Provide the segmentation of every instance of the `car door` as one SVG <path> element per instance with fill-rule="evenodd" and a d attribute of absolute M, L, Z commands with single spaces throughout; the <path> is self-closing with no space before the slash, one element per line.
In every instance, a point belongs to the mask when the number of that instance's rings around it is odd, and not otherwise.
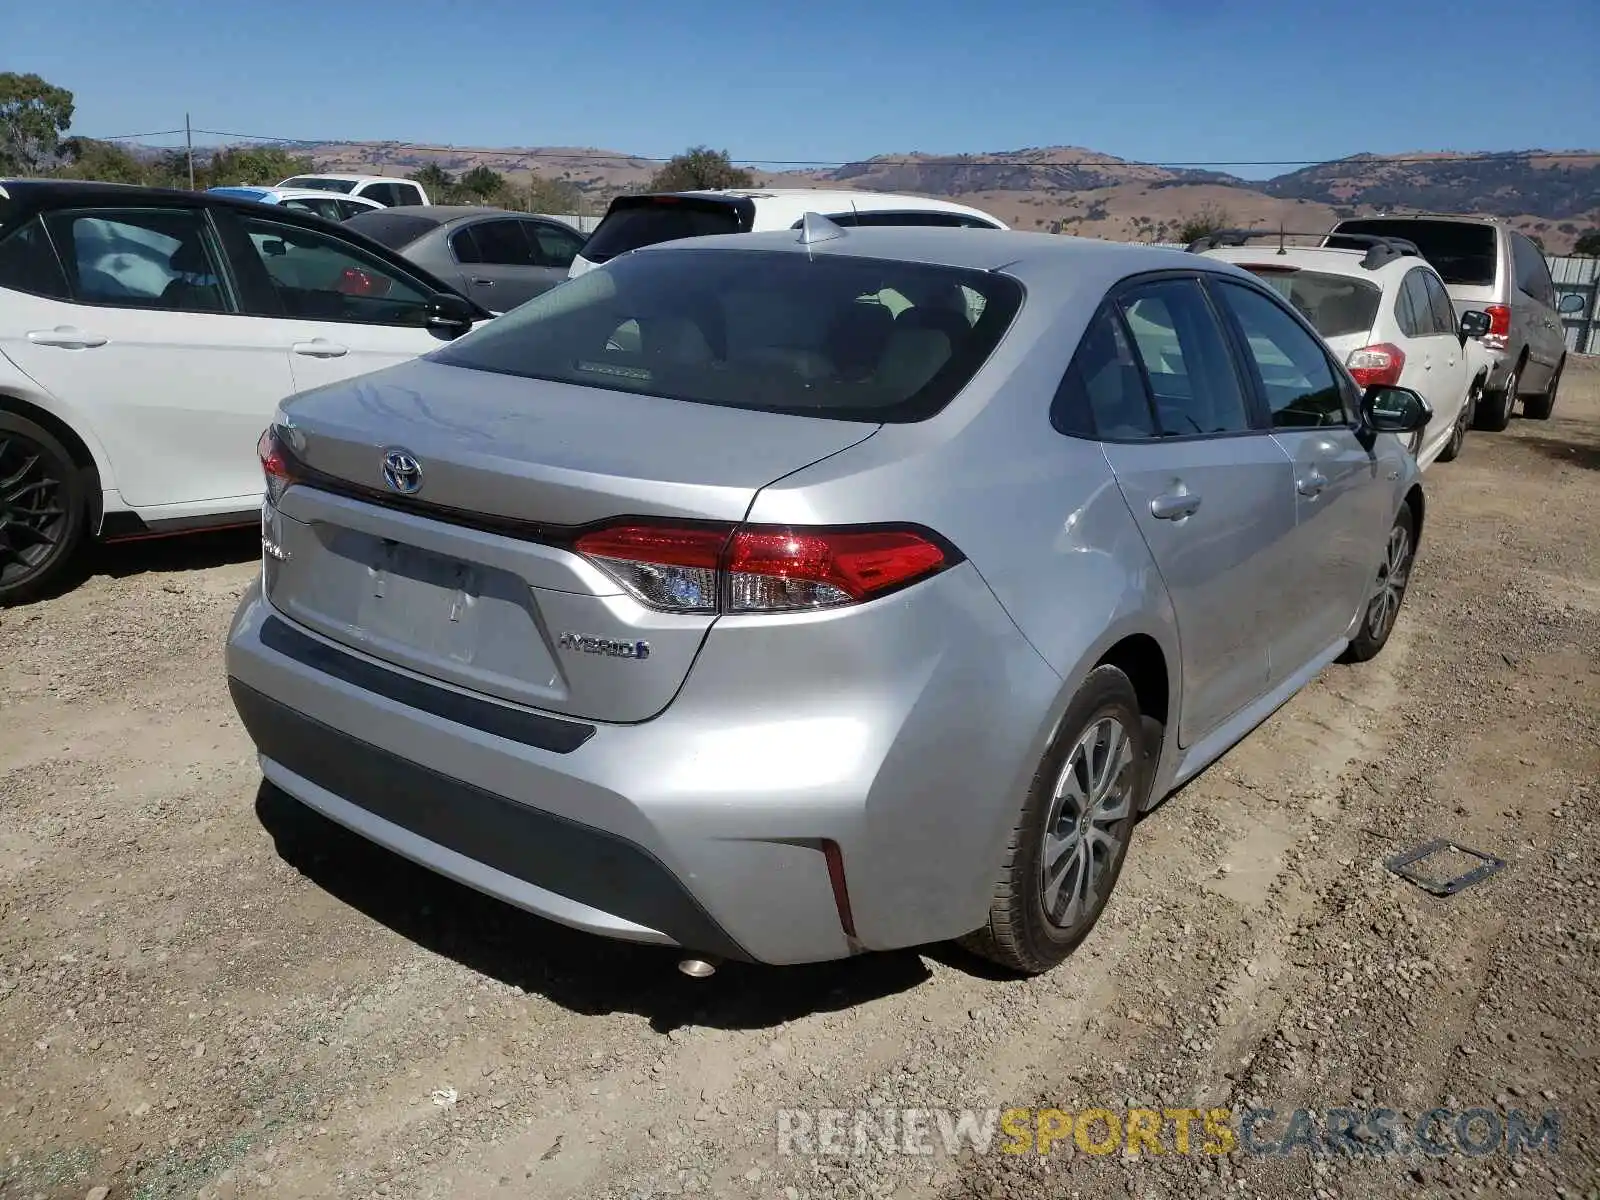
<path fill-rule="evenodd" d="M 307 390 L 408 360 L 444 344 L 442 337 L 426 328 L 426 307 L 432 292 L 427 285 L 329 231 L 310 229 L 236 211 L 219 214 L 232 254 L 241 261 L 242 296 L 246 311 L 260 318 L 291 365 L 295 390 Z"/>
<path fill-rule="evenodd" d="M 41 220 L 65 274 L 65 296 L 8 293 L 3 349 L 22 371 L 88 421 L 111 460 L 115 484 L 123 501 L 153 519 L 252 506 L 262 487 L 254 445 L 278 401 L 293 390 L 293 378 L 280 346 L 261 324 L 240 315 L 237 288 L 225 267 L 220 241 L 204 207 L 144 207 L 129 205 L 56 210 Z M 164 507 L 186 511 L 149 512 Z"/>
<path fill-rule="evenodd" d="M 585 245 L 585 237 L 561 222 L 550 220 L 525 219 L 524 230 L 535 250 L 540 278 L 533 295 L 541 294 L 567 279 L 572 264 Z"/>
<path fill-rule="evenodd" d="M 1273 437 L 1292 463 L 1295 527 L 1282 576 L 1274 583 L 1272 603 L 1285 611 L 1283 617 L 1270 623 L 1279 637 L 1272 651 L 1272 683 L 1278 684 L 1326 658 L 1336 649 L 1368 594 L 1391 516 L 1389 470 L 1359 433 L 1354 384 L 1339 369 L 1313 330 L 1272 294 L 1242 283 L 1217 277 L 1207 284 L 1228 317 L 1255 389 L 1270 416 Z"/>
<path fill-rule="evenodd" d="M 1538 392 L 1544 389 L 1565 351 L 1564 333 L 1557 310 L 1553 286 L 1543 254 L 1531 240 L 1522 234 L 1511 232 L 1511 238 L 1515 287 L 1511 292 L 1514 321 L 1519 321 L 1528 349 L 1528 363 L 1523 372 L 1521 392 Z"/>
<path fill-rule="evenodd" d="M 1434 377 L 1431 381 L 1431 393 L 1423 393 L 1433 410 L 1433 417 L 1424 433 L 1425 456 L 1431 461 L 1449 440 L 1466 400 L 1469 383 L 1469 364 L 1464 341 L 1461 337 L 1452 302 L 1441 279 L 1429 268 L 1411 273 L 1420 276 L 1429 304 L 1431 319 L 1429 338 L 1431 347 Z"/>
<path fill-rule="evenodd" d="M 1294 474 L 1287 454 L 1254 415 L 1220 324 L 1198 281 L 1185 275 L 1140 281 L 1116 295 L 1085 339 L 1100 338 L 1104 362 L 1087 385 L 1106 457 L 1174 605 L 1180 640 L 1183 692 L 1179 721 L 1179 744 L 1191 746 L 1267 690 L 1277 625 L 1290 615 L 1277 598 L 1291 563 L 1286 556 L 1295 531 Z"/>
<path fill-rule="evenodd" d="M 559 280 L 540 263 L 538 243 L 530 235 L 532 222 L 509 216 L 474 221 L 452 234 L 451 245 L 458 262 L 462 263 L 463 278 L 470 298 L 492 311 L 503 312 L 515 307 L 552 286 Z"/>

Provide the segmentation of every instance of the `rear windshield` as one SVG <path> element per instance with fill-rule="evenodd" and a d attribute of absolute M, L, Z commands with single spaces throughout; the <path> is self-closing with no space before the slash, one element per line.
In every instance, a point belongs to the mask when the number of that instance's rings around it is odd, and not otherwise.
<path fill-rule="evenodd" d="M 1372 283 L 1347 276 L 1303 270 L 1287 271 L 1280 268 L 1238 264 L 1259 278 L 1294 306 L 1324 338 L 1367 333 L 1374 325 L 1381 299 L 1381 289 Z"/>
<path fill-rule="evenodd" d="M 440 222 L 391 210 L 374 210 L 361 212 L 347 219 L 345 225 L 393 250 L 398 250 L 409 245 L 437 227 Z"/>
<path fill-rule="evenodd" d="M 353 192 L 357 181 L 308 176 L 290 178 L 280 185 L 286 187 L 299 187 L 318 190 L 345 193 Z"/>
<path fill-rule="evenodd" d="M 630 256 L 558 286 L 432 354 L 433 361 L 479 370 L 706 404 L 865 422 L 906 422 L 924 419 L 945 407 L 986 361 L 1023 302 L 1021 284 L 1000 273 L 843 256 L 684 248 Z"/>
<path fill-rule="evenodd" d="M 713 200 L 686 200 L 675 196 L 615 203 L 587 242 L 582 252 L 584 259 L 597 264 L 641 247 L 681 238 L 741 232 L 738 210 L 734 205 Z"/>
<path fill-rule="evenodd" d="M 1493 286 L 1496 275 L 1496 230 L 1490 225 L 1471 222 L 1375 219 L 1345 220 L 1336 228 L 1343 232 L 1402 238 L 1413 242 L 1447 285 Z M 1329 247 L 1367 249 L 1363 245 L 1342 241 L 1335 232 L 1326 240 Z"/>

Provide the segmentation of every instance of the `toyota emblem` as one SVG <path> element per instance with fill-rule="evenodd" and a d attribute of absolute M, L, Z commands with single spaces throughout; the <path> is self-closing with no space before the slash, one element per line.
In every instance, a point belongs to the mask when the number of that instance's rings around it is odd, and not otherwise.
<path fill-rule="evenodd" d="M 422 483 L 422 469 L 420 464 L 410 452 L 397 448 L 386 451 L 383 460 L 382 472 L 385 483 L 391 490 L 408 495 L 414 494 L 420 490 Z"/>

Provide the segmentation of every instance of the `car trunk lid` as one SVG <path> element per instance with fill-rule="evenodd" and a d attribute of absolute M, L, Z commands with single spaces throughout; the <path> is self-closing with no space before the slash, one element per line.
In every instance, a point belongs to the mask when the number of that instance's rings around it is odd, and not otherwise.
<path fill-rule="evenodd" d="M 880 426 L 752 411 L 505 376 L 418 361 L 294 398 L 283 407 L 283 437 L 302 482 L 288 486 L 265 514 L 267 598 L 285 615 L 326 638 L 415 673 L 512 702 L 589 719 L 625 722 L 648 719 L 666 706 L 682 682 L 715 615 L 656 612 L 635 600 L 604 570 L 569 547 L 577 529 L 626 517 L 737 523 L 763 486 L 870 437 Z"/>

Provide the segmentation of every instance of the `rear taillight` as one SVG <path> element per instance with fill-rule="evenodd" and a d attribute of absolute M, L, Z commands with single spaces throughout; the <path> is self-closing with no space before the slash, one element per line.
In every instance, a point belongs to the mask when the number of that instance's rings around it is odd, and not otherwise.
<path fill-rule="evenodd" d="M 293 462 L 274 427 L 269 427 L 258 440 L 258 452 L 265 480 L 265 490 L 269 501 L 276 506 L 287 487 L 298 480 L 293 469 Z"/>
<path fill-rule="evenodd" d="M 792 612 L 831 608 L 871 600 L 934 574 L 958 560 L 956 554 L 928 533 L 911 528 L 817 529 L 765 526 L 683 526 L 632 522 L 593 531 L 579 536 L 574 548 L 604 570 L 638 600 L 661 611 L 688 613 Z"/>
<path fill-rule="evenodd" d="M 1487 336 L 1493 337 L 1504 338 L 1509 335 L 1511 327 L 1511 309 L 1505 305 L 1490 305 L 1485 307 L 1483 311 L 1489 316 L 1491 323 Z"/>
<path fill-rule="evenodd" d="M 1377 385 L 1398 386 L 1405 362 L 1405 354 L 1399 347 L 1388 343 L 1380 343 L 1352 351 L 1346 361 L 1346 366 L 1359 385 L 1364 388 Z"/>

